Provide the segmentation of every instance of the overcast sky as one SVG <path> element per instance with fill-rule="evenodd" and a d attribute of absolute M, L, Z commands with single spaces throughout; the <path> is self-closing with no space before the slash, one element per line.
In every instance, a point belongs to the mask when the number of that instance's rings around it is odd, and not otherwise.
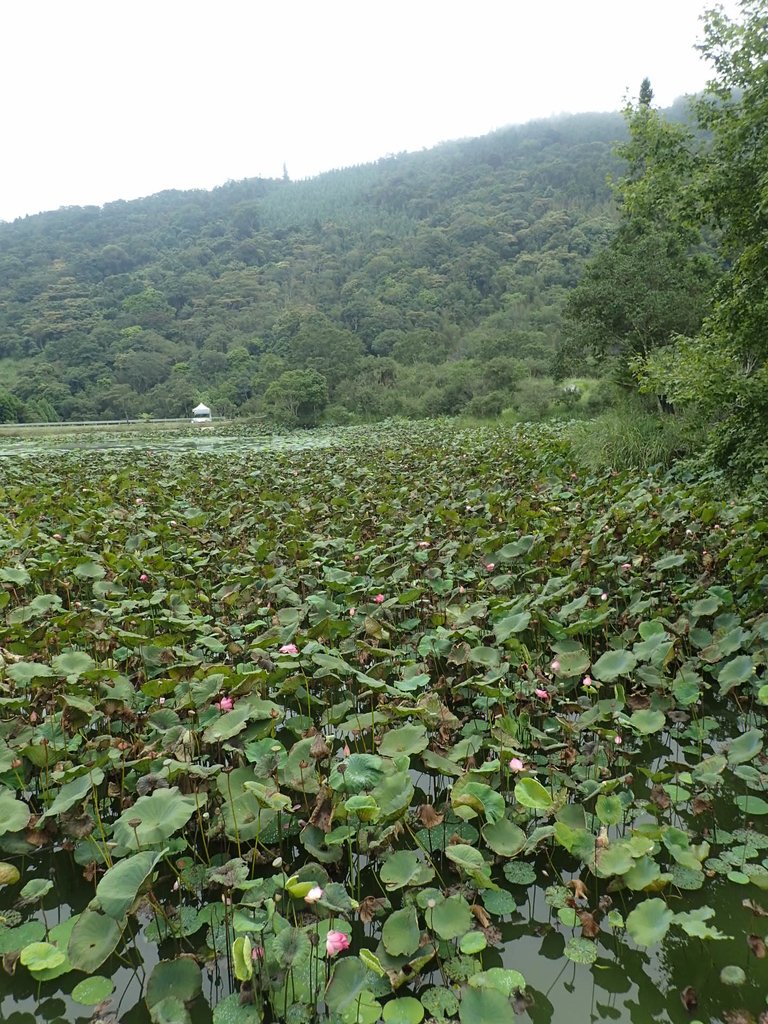
<path fill-rule="evenodd" d="M 558 113 L 618 109 L 627 91 L 634 95 L 648 74 L 660 105 L 703 87 L 709 71 L 694 49 L 706 0 L 386 0 L 38 0 L 0 0 L 2 155 L 0 159 L 0 220 L 68 205 L 100 204 L 175 188 L 205 188 L 251 176 L 281 176 L 284 162 L 292 179 L 456 138 L 477 136 L 502 126 Z"/>

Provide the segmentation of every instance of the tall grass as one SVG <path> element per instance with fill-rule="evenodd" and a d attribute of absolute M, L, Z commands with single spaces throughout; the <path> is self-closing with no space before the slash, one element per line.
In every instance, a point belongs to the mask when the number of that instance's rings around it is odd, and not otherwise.
<path fill-rule="evenodd" d="M 628 400 L 605 412 L 594 420 L 574 424 L 571 437 L 575 459 L 589 470 L 626 469 L 648 470 L 653 467 L 668 468 L 678 460 L 693 455 L 705 443 L 705 428 L 691 416 L 652 411 L 636 400 Z"/>

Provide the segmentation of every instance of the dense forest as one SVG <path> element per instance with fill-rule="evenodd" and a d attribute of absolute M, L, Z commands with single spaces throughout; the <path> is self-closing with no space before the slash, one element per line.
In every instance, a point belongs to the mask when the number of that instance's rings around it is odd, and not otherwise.
<path fill-rule="evenodd" d="M 99 207 L 65 208 L 0 226 L 0 418 L 35 420 L 185 415 L 202 398 L 221 416 L 261 414 L 281 422 L 313 423 L 321 410 L 336 420 L 394 415 L 495 414 L 517 402 L 532 416 L 551 399 L 550 365 L 560 337 L 562 305 L 590 258 L 602 249 L 616 230 L 616 210 L 606 178 L 622 167 L 612 148 L 627 132 L 621 114 L 584 115 L 534 123 L 301 181 L 249 179 L 208 191 L 174 192 Z"/>
<path fill-rule="evenodd" d="M 300 181 L 250 179 L 207 191 L 174 192 L 98 207 L 68 208 L 0 225 L 0 421 L 185 416 L 201 398 L 220 416 L 256 416 L 279 426 L 459 414 L 537 419 L 556 411 L 604 414 L 582 438 L 586 453 L 603 448 L 605 463 L 648 463 L 649 451 L 668 461 L 688 451 L 705 453 L 705 461 L 744 475 L 768 463 L 768 247 L 768 16 L 764 0 L 740 0 L 738 21 L 715 9 L 704 15 L 701 50 L 714 75 L 701 95 L 661 112 L 648 79 L 621 113 L 578 115 L 533 123 Z M 610 450 L 613 438 L 633 439 Z"/>

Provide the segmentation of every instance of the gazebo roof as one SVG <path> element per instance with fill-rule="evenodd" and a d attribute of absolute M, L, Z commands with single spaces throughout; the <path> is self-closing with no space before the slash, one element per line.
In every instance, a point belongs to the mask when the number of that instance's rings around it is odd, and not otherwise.
<path fill-rule="evenodd" d="M 193 410 L 193 415 L 195 416 L 210 415 L 211 411 L 209 407 L 202 403 L 199 403 Z"/>

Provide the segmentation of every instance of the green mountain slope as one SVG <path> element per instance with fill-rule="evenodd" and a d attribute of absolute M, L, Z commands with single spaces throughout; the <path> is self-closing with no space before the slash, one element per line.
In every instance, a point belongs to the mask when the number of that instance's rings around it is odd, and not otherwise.
<path fill-rule="evenodd" d="M 544 372 L 558 337 L 562 302 L 584 265 L 612 233 L 615 218 L 606 176 L 617 169 L 611 146 L 626 132 L 620 114 L 576 116 L 526 125 L 297 182 L 250 179 L 210 191 L 168 192 L 137 201 L 59 210 L 0 226 L 0 419 L 123 417 L 144 412 L 161 416 L 184 415 L 202 397 L 220 414 L 264 412 L 309 421 L 325 402 L 359 416 L 494 410 L 508 404 L 520 382 Z M 306 390 L 319 396 L 306 413 L 286 410 L 285 396 Z"/>

